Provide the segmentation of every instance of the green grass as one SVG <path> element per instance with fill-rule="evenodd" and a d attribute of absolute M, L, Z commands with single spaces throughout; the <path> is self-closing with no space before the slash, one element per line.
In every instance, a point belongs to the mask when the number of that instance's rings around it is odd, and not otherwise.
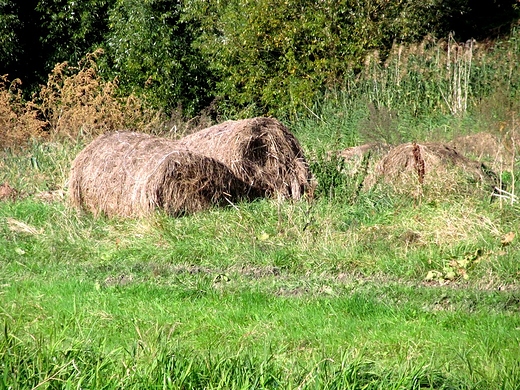
<path fill-rule="evenodd" d="M 407 196 L 390 187 L 365 191 L 360 187 L 364 173 L 348 176 L 337 172 L 342 163 L 326 153 L 370 141 L 396 142 L 445 139 L 498 125 L 510 114 L 495 114 L 481 105 L 460 117 L 438 111 L 417 115 L 402 102 L 386 109 L 381 101 L 368 101 L 364 94 L 338 94 L 325 99 L 289 125 L 303 145 L 319 184 L 314 201 L 260 200 L 173 219 L 160 213 L 144 219 L 98 219 L 71 209 L 61 197 L 49 203 L 38 196 L 41 191 L 65 189 L 70 163 L 84 144 L 35 143 L 23 151 L 0 151 L 0 183 L 7 182 L 19 191 L 17 199 L 0 201 L 0 388 L 24 389 L 85 388 L 126 389 L 156 388 L 189 389 L 520 389 L 520 283 L 518 205 L 491 199 L 489 191 L 450 191 L 425 187 L 422 196 Z M 513 172 L 499 172 L 509 191 L 519 176 L 517 163 Z M 502 243 L 506 234 L 515 234 L 512 242 Z"/>
<path fill-rule="evenodd" d="M 306 202 L 260 201 L 175 219 L 159 214 L 142 220 L 105 220 L 77 214 L 60 202 L 47 204 L 30 197 L 0 204 L 0 319 L 4 329 L 0 338 L 0 363 L 4 387 L 91 388 L 367 388 L 516 388 L 519 379 L 520 333 L 517 242 L 502 248 L 499 235 L 516 227 L 513 212 L 474 198 L 456 203 L 415 204 L 380 194 L 365 194 L 354 205 L 319 199 L 311 208 Z M 476 253 L 482 253 L 467 266 L 468 280 L 424 282 L 428 270 L 442 270 L 451 261 Z M 407 243 L 406 234 L 412 227 L 419 238 Z"/>

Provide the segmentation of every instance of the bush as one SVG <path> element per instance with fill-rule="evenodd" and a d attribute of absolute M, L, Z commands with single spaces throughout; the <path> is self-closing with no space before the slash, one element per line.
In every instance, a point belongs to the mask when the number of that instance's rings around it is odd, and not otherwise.
<path fill-rule="evenodd" d="M 190 114 L 210 104 L 211 79 L 205 62 L 191 45 L 195 33 L 193 24 L 189 24 L 180 20 L 181 6 L 178 1 L 168 0 L 154 0 L 143 2 L 134 0 L 117 3 L 110 11 L 110 28 L 106 38 L 107 58 L 103 71 L 112 77 L 117 76 L 123 89 L 127 94 L 134 92 L 142 96 L 155 107 L 169 111 L 175 108 L 180 103 Z"/>
<path fill-rule="evenodd" d="M 446 27 L 444 17 L 462 7 L 442 7 L 435 1 L 420 2 L 411 0 L 397 3 L 384 0 L 361 2 L 350 0 L 333 1 L 327 0 L 318 2 L 309 0 L 290 1 L 264 0 L 253 2 L 238 0 L 214 3 L 198 0 L 189 3 L 184 12 L 203 26 L 202 32 L 197 42 L 218 78 L 217 93 L 229 100 L 232 106 L 247 113 L 266 113 L 282 116 L 288 112 L 305 109 L 321 92 L 351 80 L 363 67 L 363 62 L 367 53 L 377 49 L 382 60 L 387 56 L 394 42 L 410 42 L 419 40 L 431 31 L 443 34 Z"/>

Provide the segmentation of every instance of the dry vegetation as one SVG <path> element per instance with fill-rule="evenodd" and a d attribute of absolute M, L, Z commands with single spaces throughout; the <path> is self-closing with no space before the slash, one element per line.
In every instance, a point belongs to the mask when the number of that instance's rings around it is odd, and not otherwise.
<path fill-rule="evenodd" d="M 372 172 L 365 178 L 364 187 L 371 188 L 378 184 L 390 185 L 400 192 L 413 194 L 417 191 L 421 191 L 423 185 L 437 189 L 439 193 L 448 192 L 452 193 L 461 192 L 477 183 L 479 187 L 483 187 L 490 193 L 498 183 L 495 175 L 478 162 L 465 157 L 449 146 L 438 143 L 429 143 L 419 144 L 414 142 L 398 145 L 379 161 Z"/>
<path fill-rule="evenodd" d="M 21 81 L 17 79 L 11 82 L 9 82 L 6 76 L 2 76 L 0 80 L 0 146 L 5 147 L 19 145 L 24 143 L 29 139 L 33 137 L 39 138 L 45 136 L 46 122 L 40 118 L 39 112 L 33 103 L 25 103 L 22 98 L 22 92 L 20 89 Z"/>
<path fill-rule="evenodd" d="M 213 159 L 184 150 L 180 150 L 173 141 L 163 138 L 135 132 L 115 132 L 100 136 L 91 143 L 77 156 L 72 165 L 69 187 L 69 198 L 74 206 L 93 212 L 95 215 L 102 214 L 109 216 L 140 216 L 149 214 L 157 208 L 162 209 L 173 216 L 198 211 L 216 204 L 228 204 L 242 198 L 253 197 L 257 194 L 254 189 L 239 179 L 223 164 Z"/>
<path fill-rule="evenodd" d="M 281 196 L 285 198 L 299 199 L 306 193 L 312 194 L 312 177 L 302 148 L 297 140 L 282 123 L 273 118 L 264 118 L 261 117 L 236 121 L 228 121 L 202 130 L 187 136 L 177 141 L 177 146 L 215 159 L 228 166 L 235 175 L 247 183 L 260 189 L 268 196 Z"/>
<path fill-rule="evenodd" d="M 505 170 L 512 170 L 517 156 L 517 148 L 520 144 L 520 140 L 516 134 L 496 134 L 485 132 L 473 134 L 457 137 L 448 143 L 459 152 L 465 155 L 473 157 L 480 161 L 484 161 L 489 164 L 490 168 L 498 172 Z M 514 124 L 512 128 L 514 131 Z"/>
<path fill-rule="evenodd" d="M 74 206 L 88 210 L 97 215 L 101 213 L 110 216 L 139 216 L 149 214 L 156 208 L 165 210 L 168 214 L 175 215 L 202 210 L 216 204 L 231 204 L 237 200 L 262 196 L 276 196 L 298 199 L 310 190 L 312 179 L 303 151 L 296 139 L 280 122 L 272 118 L 254 118 L 249 120 L 231 121 L 202 130 L 176 141 L 165 138 L 134 132 L 122 132 L 108 133 L 97 138 L 80 153 L 73 162 L 69 182 L 69 198 Z"/>
<path fill-rule="evenodd" d="M 3 147 L 22 146 L 32 139 L 58 140 L 67 139 L 74 141 L 81 139 L 87 141 L 106 132 L 129 128 L 137 128 L 147 133 L 159 127 L 165 120 L 164 114 L 148 108 L 140 99 L 133 95 L 122 97 L 118 95 L 117 80 L 109 81 L 102 80 L 98 73 L 96 60 L 102 53 L 101 49 L 88 55 L 78 66 L 72 66 L 66 62 L 57 64 L 49 76 L 47 83 L 28 102 L 23 99 L 19 79 L 9 83 L 5 75 L 0 82 L 0 143 Z"/>

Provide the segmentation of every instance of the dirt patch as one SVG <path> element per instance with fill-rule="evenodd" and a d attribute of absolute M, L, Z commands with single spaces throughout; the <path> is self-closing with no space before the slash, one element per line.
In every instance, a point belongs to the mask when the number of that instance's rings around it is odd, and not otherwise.
<path fill-rule="evenodd" d="M 12 187 L 10 185 L 7 181 L 2 184 L 0 184 L 0 201 L 9 200 L 15 200 L 19 195 L 19 191 Z"/>
<path fill-rule="evenodd" d="M 97 138 L 80 153 L 73 162 L 70 175 L 68 196 L 72 205 L 99 215 L 130 217 L 150 214 L 154 209 L 162 209 L 171 215 L 180 215 L 205 209 L 213 205 L 226 204 L 245 198 L 257 197 L 258 191 L 238 178 L 223 164 L 213 159 L 184 150 L 180 150 L 174 141 L 167 139 L 134 132 L 116 132 L 103 135 Z"/>
<path fill-rule="evenodd" d="M 407 193 L 420 189 L 423 185 L 436 189 L 441 193 L 448 191 L 458 192 L 462 189 L 479 188 L 491 191 L 497 183 L 496 175 L 481 163 L 465 157 L 453 147 L 440 143 L 407 143 L 395 147 L 389 151 L 387 155 L 378 162 L 371 173 L 365 178 L 363 189 L 369 189 L 379 184 L 390 185 L 399 192 Z"/>
<path fill-rule="evenodd" d="M 269 277 L 276 277 L 281 275 L 281 271 L 279 267 L 267 266 L 263 267 L 246 265 L 248 266 L 243 266 L 239 269 L 233 269 L 233 271 L 241 275 L 249 277 L 253 279 L 259 279 Z"/>
<path fill-rule="evenodd" d="M 178 147 L 212 158 L 224 164 L 239 178 L 250 185 L 262 190 L 265 196 L 275 196 L 280 195 L 286 198 L 298 199 L 306 193 L 312 192 L 312 177 L 302 149 L 297 140 L 282 123 L 273 118 L 258 117 L 249 119 L 234 121 L 228 121 L 202 130 L 187 136 L 177 141 Z"/>

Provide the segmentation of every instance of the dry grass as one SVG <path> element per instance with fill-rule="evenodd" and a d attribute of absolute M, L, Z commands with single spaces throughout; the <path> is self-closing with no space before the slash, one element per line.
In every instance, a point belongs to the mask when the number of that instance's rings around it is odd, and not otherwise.
<path fill-rule="evenodd" d="M 235 176 L 228 168 L 218 161 L 178 148 L 174 141 L 137 132 L 116 132 L 100 136 L 91 143 L 77 156 L 72 165 L 69 183 L 69 198 L 72 205 L 99 215 L 130 217 L 150 214 L 155 209 L 162 209 L 169 214 L 176 215 L 198 211 L 219 204 L 225 204 L 256 195 L 255 190 Z"/>
<path fill-rule="evenodd" d="M 23 100 L 19 79 L 9 83 L 5 75 L 0 81 L 0 145 L 5 146 L 24 145 L 31 139 L 61 140 L 66 139 L 74 141 L 81 139 L 90 140 L 103 133 L 124 128 L 137 128 L 144 132 L 151 132 L 155 129 L 162 128 L 161 124 L 166 121 L 164 114 L 148 108 L 140 99 L 133 95 L 124 98 L 119 96 L 117 80 L 104 81 L 98 73 L 97 60 L 103 53 L 101 49 L 89 54 L 75 67 L 66 62 L 57 64 L 49 75 L 47 83 L 28 101 Z"/>
<path fill-rule="evenodd" d="M 38 96 L 39 108 L 50 125 L 50 135 L 54 138 L 61 138 L 66 137 L 76 141 L 80 135 L 88 140 L 106 132 L 124 128 L 138 128 L 146 132 L 157 126 L 160 121 L 164 120 L 160 113 L 147 109 L 139 99 L 132 95 L 126 98 L 119 98 L 117 92 L 117 81 L 103 81 L 98 73 L 96 59 L 103 54 L 102 49 L 86 56 L 85 60 L 75 68 L 66 63 L 57 64 L 49 77 L 47 85 L 43 86 Z"/>
<path fill-rule="evenodd" d="M 482 188 L 490 192 L 497 183 L 495 175 L 478 162 L 465 157 L 449 146 L 439 143 L 407 143 L 395 147 L 384 157 L 379 161 L 372 172 L 366 177 L 363 185 L 366 190 L 378 185 L 391 186 L 399 193 L 406 193 L 415 196 L 422 195 L 424 187 L 428 189 L 432 195 L 442 196 L 451 193 L 458 193 Z"/>
<path fill-rule="evenodd" d="M 485 132 L 458 137 L 449 142 L 449 145 L 453 147 L 462 154 L 473 157 L 489 165 L 495 172 L 508 171 L 512 171 L 515 163 L 515 159 L 518 154 L 518 147 L 520 144 L 520 139 L 514 134 L 509 133 L 497 135 Z"/>
<path fill-rule="evenodd" d="M 300 199 L 305 193 L 312 194 L 312 177 L 302 149 L 297 140 L 282 123 L 273 118 L 266 118 L 260 117 L 236 121 L 229 121 L 210 127 L 187 136 L 177 141 L 177 146 L 215 159 L 227 166 L 238 177 L 247 183 L 260 189 L 268 196 L 280 196 L 287 198 Z"/>
<path fill-rule="evenodd" d="M 9 83 L 6 75 L 0 78 L 0 148 L 13 146 L 24 143 L 28 139 L 32 137 L 42 137 L 48 125 L 46 121 L 42 120 L 34 104 L 24 102 L 22 98 L 21 81 L 17 79 Z"/>

